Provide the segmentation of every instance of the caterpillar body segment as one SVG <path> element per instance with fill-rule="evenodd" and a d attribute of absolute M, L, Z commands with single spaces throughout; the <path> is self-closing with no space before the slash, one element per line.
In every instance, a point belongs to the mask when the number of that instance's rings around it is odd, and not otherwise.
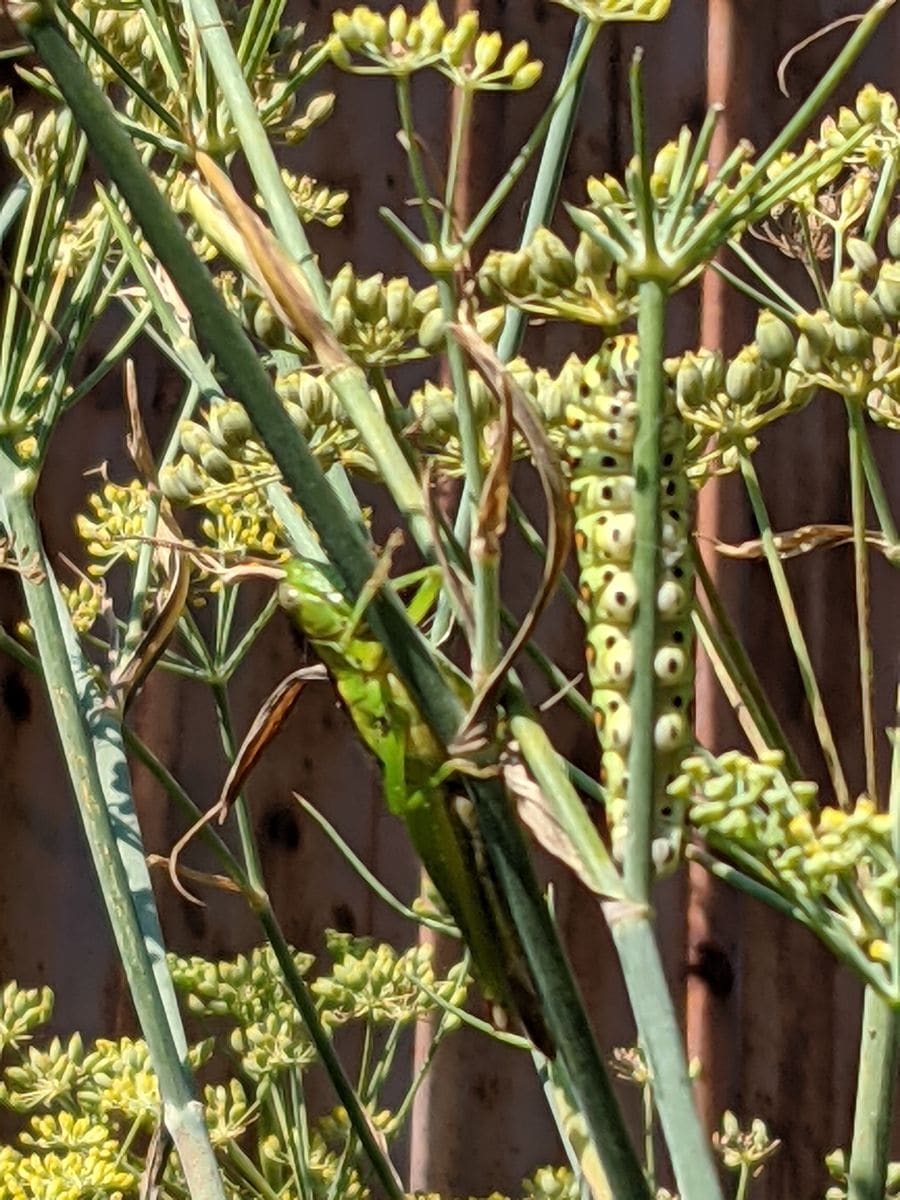
<path fill-rule="evenodd" d="M 632 730 L 629 696 L 634 672 L 631 632 L 640 601 L 632 571 L 635 539 L 633 450 L 639 419 L 636 399 L 637 343 L 633 336 L 613 339 L 586 365 L 577 394 L 571 395 L 566 408 L 566 448 L 571 498 L 575 511 L 580 597 L 587 630 L 586 655 L 595 719 L 601 746 L 601 780 L 607 792 L 607 818 L 615 854 L 621 856 L 628 828 L 628 759 Z M 677 413 L 674 392 L 667 388 L 660 440 L 663 474 L 660 490 L 660 573 L 656 601 L 659 620 L 654 661 L 657 701 L 654 731 L 656 798 L 653 856 L 658 869 L 675 863 L 680 849 L 682 816 L 680 804 L 666 794 L 668 785 L 677 775 L 682 758 L 692 745 L 691 721 L 694 675 L 691 614 L 693 585 L 690 551 L 690 488 L 684 468 L 685 428 Z"/>

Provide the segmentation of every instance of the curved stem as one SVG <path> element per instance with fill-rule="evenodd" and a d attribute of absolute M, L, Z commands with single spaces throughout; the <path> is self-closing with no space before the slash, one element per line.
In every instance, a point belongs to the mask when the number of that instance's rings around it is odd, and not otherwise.
<path fill-rule="evenodd" d="M 815 728 L 832 784 L 837 804 L 844 809 L 849 805 L 849 791 L 819 686 L 782 561 L 777 550 L 758 478 L 747 446 L 740 445 L 739 450 L 740 468 L 760 533 L 762 545 L 798 666 Z"/>
<path fill-rule="evenodd" d="M 873 802 L 877 802 L 878 795 L 874 716 L 874 664 L 869 624 L 870 612 L 870 580 L 866 537 L 866 499 L 865 476 L 859 434 L 862 418 L 858 405 L 847 400 L 848 429 L 853 537 L 855 598 L 856 604 L 859 679 L 867 794 Z"/>
<path fill-rule="evenodd" d="M 556 113 L 561 107 L 572 89 L 580 89 L 584 69 L 599 30 L 599 24 L 587 24 L 581 19 L 576 25 L 573 35 L 572 45 L 563 76 L 550 103 L 503 177 L 468 227 L 462 239 L 464 245 L 470 249 L 482 235 L 518 180 L 547 134 Z M 549 153 L 553 159 L 559 154 L 559 145 L 555 145 Z M 546 181 L 556 172 L 548 170 Z"/>

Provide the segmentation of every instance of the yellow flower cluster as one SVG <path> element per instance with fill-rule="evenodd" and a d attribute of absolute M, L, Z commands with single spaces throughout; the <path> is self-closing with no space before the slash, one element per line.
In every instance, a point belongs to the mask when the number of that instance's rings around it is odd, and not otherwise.
<path fill-rule="evenodd" d="M 89 565 L 88 572 L 93 575 L 101 575 L 122 558 L 130 562 L 137 559 L 145 527 L 149 496 L 146 486 L 136 479 L 123 486 L 108 480 L 99 493 L 91 493 L 86 504 L 93 514 L 93 519 L 83 514 L 76 516 L 76 528 L 89 556 L 96 561 Z"/>
<path fill-rule="evenodd" d="M 386 944 L 375 945 L 371 940 L 331 931 L 326 940 L 334 964 L 331 974 L 313 981 L 312 989 L 320 1003 L 323 1020 L 328 1025 L 337 1025 L 363 1018 L 379 1023 L 388 1022 L 409 1023 L 440 1007 L 422 990 L 423 986 L 454 1006 L 460 1007 L 465 1001 L 467 986 L 465 980 L 455 968 L 444 981 L 434 975 L 431 946 L 416 946 L 401 954 Z"/>
<path fill-rule="evenodd" d="M 670 5 L 670 0 L 553 0 L 557 3 L 598 24 L 605 24 L 613 22 L 644 22 L 661 20 L 667 15 Z"/>
<path fill-rule="evenodd" d="M 847 810 L 818 805 L 818 787 L 809 781 L 788 781 L 782 772 L 782 756 L 772 751 L 760 762 L 732 750 L 716 759 L 705 755 L 692 756 L 682 763 L 683 774 L 670 786 L 670 793 L 687 801 L 690 821 L 715 849 L 727 853 L 730 846 L 740 851 L 744 864 L 757 863 L 760 880 L 800 906 L 813 926 L 839 928 L 874 962 L 890 960 L 890 935 L 894 920 L 897 869 L 891 847 L 889 816 L 877 811 L 871 800 L 863 795 Z"/>
<path fill-rule="evenodd" d="M 333 33 L 328 45 L 333 61 L 343 69 L 362 74 L 379 74 L 403 77 L 426 68 L 436 69 L 450 79 L 456 87 L 468 91 L 524 90 L 536 83 L 542 72 L 542 63 L 530 57 L 528 44 L 522 40 L 504 52 L 501 34 L 480 31 L 479 13 L 472 10 L 462 13 L 453 27 L 448 27 L 435 0 L 428 0 L 417 16 L 410 16 L 402 6 L 396 6 L 387 17 L 361 4 L 349 12 L 336 12 L 333 17 Z"/>

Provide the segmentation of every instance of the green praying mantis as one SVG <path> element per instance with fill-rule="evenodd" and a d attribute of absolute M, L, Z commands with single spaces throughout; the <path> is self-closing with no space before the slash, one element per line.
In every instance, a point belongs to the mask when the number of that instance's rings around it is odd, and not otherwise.
<path fill-rule="evenodd" d="M 493 882 L 472 809 L 454 776 L 465 764 L 449 757 L 421 716 L 404 684 L 398 679 L 382 645 L 371 635 L 361 611 L 365 598 L 354 609 L 343 596 L 335 573 L 325 564 L 296 558 L 287 564 L 278 597 L 329 672 L 360 738 L 380 766 L 385 798 L 391 812 L 403 822 L 417 854 L 469 947 L 476 979 L 502 1024 L 506 1012 L 514 1013 L 537 1046 L 552 1055 L 552 1046 L 542 1018 L 527 965 L 509 914 Z M 435 599 L 439 575 L 429 572 L 408 607 L 410 619 L 419 624 Z M 469 683 L 446 659 L 442 662 L 446 680 L 465 703 L 472 699 Z"/>

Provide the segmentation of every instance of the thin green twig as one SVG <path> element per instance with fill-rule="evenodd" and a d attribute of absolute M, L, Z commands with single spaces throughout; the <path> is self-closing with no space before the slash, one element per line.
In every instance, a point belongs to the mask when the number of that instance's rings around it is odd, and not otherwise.
<path fill-rule="evenodd" d="M 750 452 L 746 446 L 738 446 L 740 468 L 760 533 L 763 550 L 776 591 L 803 684 L 815 728 L 838 805 L 845 808 L 849 805 L 849 791 L 808 648 L 784 568 L 776 546 L 765 503 Z"/>

